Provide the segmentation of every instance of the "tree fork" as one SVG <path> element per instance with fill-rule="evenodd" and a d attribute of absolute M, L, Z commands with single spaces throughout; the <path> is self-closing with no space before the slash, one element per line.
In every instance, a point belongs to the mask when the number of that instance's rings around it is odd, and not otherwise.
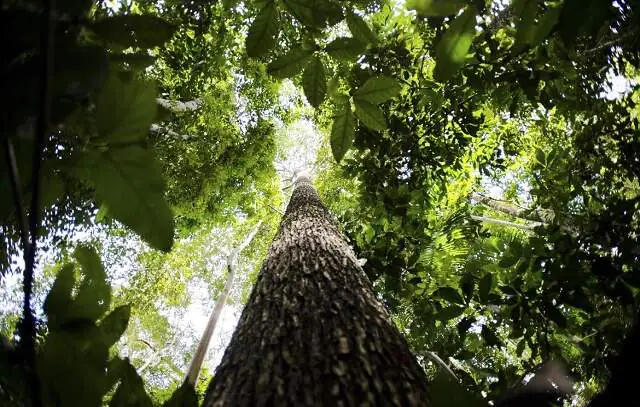
<path fill-rule="evenodd" d="M 229 345 L 208 388 L 203 406 L 428 406 L 426 376 L 400 333 L 390 320 L 388 313 L 376 297 L 352 250 L 343 238 L 308 178 L 302 177 L 297 180 L 287 210 Z"/>

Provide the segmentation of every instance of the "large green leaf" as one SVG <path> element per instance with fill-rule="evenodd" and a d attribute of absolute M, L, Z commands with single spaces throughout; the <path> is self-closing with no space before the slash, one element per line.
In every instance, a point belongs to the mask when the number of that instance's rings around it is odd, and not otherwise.
<path fill-rule="evenodd" d="M 349 101 L 346 99 L 341 102 L 338 106 L 338 111 L 336 115 L 332 126 L 330 142 L 333 155 L 337 162 L 341 160 L 352 145 L 354 136 L 354 118 Z"/>
<path fill-rule="evenodd" d="M 364 100 L 354 99 L 355 105 L 355 111 L 356 115 L 360 121 L 368 127 L 374 130 L 380 131 L 384 131 L 387 127 L 385 119 L 384 114 L 381 109 L 377 106 Z"/>
<path fill-rule="evenodd" d="M 399 94 L 401 87 L 400 83 L 396 79 L 386 76 L 378 76 L 368 79 L 354 94 L 354 99 L 371 103 L 377 104 L 385 102 Z"/>
<path fill-rule="evenodd" d="M 561 4 L 554 5 L 550 5 L 546 12 L 540 17 L 537 25 L 532 39 L 531 46 L 535 46 L 539 44 L 546 39 L 556 26 L 558 23 L 562 10 Z"/>
<path fill-rule="evenodd" d="M 523 49 L 524 47 L 532 42 L 535 34 L 535 18 L 537 14 L 538 6 L 538 0 L 526 0 L 526 1 L 520 14 L 515 37 L 514 48 L 514 52 L 517 52 Z"/>
<path fill-rule="evenodd" d="M 429 394 L 430 402 L 429 406 L 436 407 L 486 407 L 487 403 L 478 396 L 468 391 L 453 377 L 442 368 L 430 384 L 430 390 Z"/>
<path fill-rule="evenodd" d="M 406 4 L 407 8 L 411 10 L 415 10 L 419 15 L 430 17 L 435 16 L 448 16 L 456 14 L 461 9 L 468 4 L 468 0 L 408 0 Z"/>
<path fill-rule="evenodd" d="M 464 307 L 452 305 L 444 308 L 437 313 L 435 317 L 439 320 L 443 321 L 447 321 L 451 319 L 455 318 L 459 316 L 463 313 L 465 309 Z"/>
<path fill-rule="evenodd" d="M 375 35 L 369 27 L 362 17 L 350 11 L 346 15 L 346 20 L 348 27 L 352 34 L 354 38 L 361 42 L 366 44 L 375 43 L 377 39 Z"/>
<path fill-rule="evenodd" d="M 365 44 L 356 39 L 348 37 L 339 37 L 330 43 L 325 47 L 325 51 L 334 58 L 342 60 L 352 60 L 363 54 L 365 52 L 366 48 Z"/>
<path fill-rule="evenodd" d="M 299 73 L 312 55 L 312 51 L 298 47 L 291 50 L 283 56 L 278 58 L 269 64 L 267 68 L 268 73 L 278 78 L 282 79 L 292 77 Z"/>
<path fill-rule="evenodd" d="M 130 305 L 124 305 L 116 308 L 102 320 L 99 326 L 104 343 L 108 347 L 110 347 L 117 342 L 126 329 L 127 327 L 130 316 Z"/>
<path fill-rule="evenodd" d="M 107 42 L 116 44 L 124 48 L 132 47 L 149 48 L 160 46 L 169 40 L 178 27 L 158 17 L 148 14 L 138 15 L 128 14 L 109 17 L 96 21 L 89 25 L 89 28 L 103 40 Z"/>
<path fill-rule="evenodd" d="M 97 97 L 95 110 L 96 124 L 99 136 L 108 143 L 123 143 L 138 142 L 144 140 L 156 115 L 156 98 L 157 94 L 155 86 L 145 81 L 131 77 L 126 77 L 117 73 L 112 73 Z"/>
<path fill-rule="evenodd" d="M 464 64 L 469 50 L 475 36 L 476 12 L 474 7 L 467 7 L 464 12 L 453 21 L 439 42 L 436 47 L 436 64 L 434 72 L 434 78 L 439 81 L 445 81 L 452 77 Z"/>
<path fill-rule="evenodd" d="M 304 71 L 302 79 L 303 89 L 309 103 L 314 107 L 319 107 L 325 97 L 327 90 L 327 83 L 324 66 L 322 62 L 319 58 L 313 58 Z"/>
<path fill-rule="evenodd" d="M 44 302 L 43 308 L 48 320 L 48 325 L 52 327 L 60 325 L 64 323 L 68 310 L 72 303 L 72 290 L 75 283 L 74 270 L 74 265 L 69 263 L 60 268 L 52 286 Z"/>
<path fill-rule="evenodd" d="M 278 34 L 280 27 L 279 15 L 274 1 L 271 0 L 264 6 L 258 15 L 254 20 L 249 29 L 245 44 L 247 55 L 251 57 L 260 57 L 275 47 Z"/>
<path fill-rule="evenodd" d="M 119 361 L 118 372 L 121 380 L 109 404 L 110 407 L 152 407 L 153 403 L 147 394 L 144 388 L 144 383 L 134 367 L 130 363 L 127 359 Z"/>
<path fill-rule="evenodd" d="M 78 246 L 74 252 L 74 256 L 82 268 L 82 279 L 80 284 L 74 302 L 73 313 L 73 319 L 85 319 L 95 322 L 109 309 L 111 298 L 111 288 L 107 281 L 107 277 L 104 268 L 98 255 L 94 249 L 86 246 Z"/>
<path fill-rule="evenodd" d="M 478 293 L 481 304 L 487 304 L 489 299 L 489 294 L 491 290 L 493 282 L 493 278 L 492 274 L 488 273 L 479 281 L 478 288 Z"/>
<path fill-rule="evenodd" d="M 146 52 L 137 52 L 135 53 L 113 53 L 109 54 L 109 60 L 114 63 L 119 64 L 124 68 L 128 68 L 133 70 L 140 71 L 145 69 L 155 63 L 156 57 L 150 55 Z"/>
<path fill-rule="evenodd" d="M 460 294 L 457 290 L 451 287 L 442 287 L 434 292 L 434 295 L 443 299 L 447 301 L 447 302 L 459 304 L 464 304 L 464 300 Z"/>
<path fill-rule="evenodd" d="M 173 242 L 174 228 L 173 215 L 163 196 L 164 182 L 159 168 L 150 151 L 138 145 L 132 145 L 125 148 L 115 148 L 102 152 L 91 152 L 82 157 L 79 165 L 88 168 L 90 179 L 95 189 L 97 199 L 107 206 L 109 214 L 131 228 L 153 247 L 159 249 L 167 251 L 171 248 Z"/>
<path fill-rule="evenodd" d="M 314 27 L 323 26 L 327 24 L 336 24 L 341 18 L 341 8 L 327 0 L 283 0 L 283 3 L 294 17 L 303 24 L 308 27 Z"/>
<path fill-rule="evenodd" d="M 198 397 L 193 386 L 188 383 L 183 383 L 182 386 L 175 390 L 170 399 L 166 401 L 163 405 L 163 407 L 198 407 Z"/>

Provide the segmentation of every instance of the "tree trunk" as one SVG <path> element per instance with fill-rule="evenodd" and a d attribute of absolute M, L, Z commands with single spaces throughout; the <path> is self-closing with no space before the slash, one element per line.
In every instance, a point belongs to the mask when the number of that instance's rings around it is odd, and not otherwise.
<path fill-rule="evenodd" d="M 424 372 L 376 296 L 353 252 L 341 235 L 308 179 L 303 177 L 298 180 L 278 233 L 271 247 L 254 288 L 223 358 L 208 388 L 203 406 L 427 406 L 427 384 Z"/>

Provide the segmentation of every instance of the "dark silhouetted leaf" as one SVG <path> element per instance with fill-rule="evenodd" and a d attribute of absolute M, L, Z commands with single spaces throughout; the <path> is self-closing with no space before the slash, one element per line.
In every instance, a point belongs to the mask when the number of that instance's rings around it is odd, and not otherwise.
<path fill-rule="evenodd" d="M 246 51 L 248 56 L 253 57 L 259 57 L 264 55 L 274 48 L 280 28 L 279 23 L 279 13 L 273 0 L 267 2 L 250 26 L 245 42 Z"/>
<path fill-rule="evenodd" d="M 177 27 L 158 17 L 149 14 L 139 15 L 128 14 L 126 15 L 117 15 L 96 21 L 89 25 L 89 28 L 99 36 L 103 40 L 107 42 L 116 44 L 124 48 L 133 47 L 150 48 L 162 45 L 170 39 L 176 30 Z"/>
<path fill-rule="evenodd" d="M 282 79 L 291 77 L 301 72 L 303 68 L 312 54 L 312 51 L 301 48 L 294 48 L 284 55 L 278 58 L 269 64 L 267 68 L 269 74 Z"/>
<path fill-rule="evenodd" d="M 304 71 L 302 79 L 303 89 L 308 102 L 314 107 L 318 108 L 325 98 L 327 90 L 327 83 L 324 66 L 322 62 L 319 58 L 313 58 L 307 66 Z"/>
<path fill-rule="evenodd" d="M 337 109 L 338 109 L 332 126 L 330 142 L 333 155 L 336 161 L 339 162 L 350 148 L 353 142 L 354 132 L 354 118 L 349 101 L 347 99 L 339 103 Z"/>
<path fill-rule="evenodd" d="M 400 83 L 393 78 L 386 76 L 379 76 L 377 77 L 373 77 L 367 80 L 354 94 L 354 99 L 376 104 L 383 103 L 396 96 L 400 93 L 401 87 Z"/>

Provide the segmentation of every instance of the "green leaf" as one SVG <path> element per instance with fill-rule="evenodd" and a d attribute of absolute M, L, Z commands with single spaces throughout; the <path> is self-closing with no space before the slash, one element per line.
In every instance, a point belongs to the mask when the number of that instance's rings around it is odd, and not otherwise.
<path fill-rule="evenodd" d="M 149 83 L 134 77 L 126 78 L 114 72 L 109 78 L 97 97 L 95 110 L 96 124 L 99 136 L 109 143 L 125 143 L 142 141 L 147 137 L 150 127 L 156 115 L 156 100 L 157 93 L 155 87 Z"/>
<path fill-rule="evenodd" d="M 461 9 L 468 4 L 468 0 L 408 0 L 406 4 L 408 9 L 417 11 L 418 15 L 430 17 L 438 16 L 443 17 L 453 15 L 457 13 Z"/>
<path fill-rule="evenodd" d="M 259 57 L 264 55 L 275 47 L 277 38 L 280 28 L 279 14 L 274 1 L 270 0 L 262 9 L 251 25 L 246 38 L 245 45 L 248 57 Z"/>
<path fill-rule="evenodd" d="M 483 339 L 484 339 L 488 346 L 498 346 L 502 343 L 501 342 L 497 336 L 494 331 L 484 324 L 481 331 L 481 335 Z"/>
<path fill-rule="evenodd" d="M 107 277 L 99 256 L 93 248 L 86 246 L 78 246 L 74 252 L 74 256 L 81 266 L 83 276 L 73 306 L 73 315 L 74 319 L 85 319 L 95 322 L 109 309 L 111 298 L 111 288 L 106 279 Z"/>
<path fill-rule="evenodd" d="M 126 329 L 130 318 L 130 305 L 122 305 L 115 309 L 102 320 L 99 326 L 104 342 L 107 347 L 110 347 L 117 342 Z"/>
<path fill-rule="evenodd" d="M 293 16 L 304 25 L 308 27 L 317 27 L 326 25 L 327 22 L 332 25 L 338 22 L 341 18 L 341 8 L 326 0 L 283 0 L 284 4 Z"/>
<path fill-rule="evenodd" d="M 374 130 L 380 131 L 384 131 L 387 127 L 383 111 L 377 106 L 373 104 L 363 100 L 354 99 L 355 105 L 355 113 L 358 118 L 365 125 L 370 128 Z"/>
<path fill-rule="evenodd" d="M 538 4 L 538 0 L 527 0 L 521 12 L 516 32 L 514 46 L 515 52 L 520 52 L 524 47 L 532 42 L 535 31 L 535 18 L 537 14 Z"/>
<path fill-rule="evenodd" d="M 198 400 L 197 395 L 194 388 L 191 384 L 187 383 L 183 383 L 179 388 L 175 390 L 170 399 L 166 401 L 163 405 L 163 407 L 198 407 Z"/>
<path fill-rule="evenodd" d="M 531 42 L 531 46 L 535 46 L 539 44 L 546 39 L 556 26 L 559 20 L 562 10 L 561 4 L 556 4 L 554 5 L 550 5 L 546 12 L 540 17 L 537 25 Z"/>
<path fill-rule="evenodd" d="M 144 388 L 144 383 L 136 371 L 136 369 L 130 364 L 128 360 L 124 360 L 119 368 L 121 376 L 121 381 L 116 390 L 109 404 L 110 407 L 152 407 L 152 402 Z"/>
<path fill-rule="evenodd" d="M 463 66 L 475 35 L 476 15 L 475 7 L 467 7 L 463 13 L 457 17 L 451 24 L 436 47 L 436 64 L 434 72 L 434 78 L 441 82 L 449 79 Z"/>
<path fill-rule="evenodd" d="M 342 60 L 352 60 L 363 54 L 366 49 L 366 45 L 363 43 L 353 38 L 347 37 L 339 37 L 330 43 L 325 47 L 325 51 L 334 58 Z"/>
<path fill-rule="evenodd" d="M 124 48 L 133 47 L 150 48 L 162 45 L 170 39 L 178 27 L 158 17 L 149 14 L 137 15 L 127 14 L 129 15 L 118 15 L 99 20 L 89 25 L 89 28 L 95 33 L 104 41 L 118 45 Z"/>
<path fill-rule="evenodd" d="M 376 37 L 362 17 L 350 11 L 348 11 L 345 17 L 349 29 L 355 39 L 363 43 L 367 44 L 371 44 L 377 41 Z"/>
<path fill-rule="evenodd" d="M 116 148 L 101 152 L 87 153 L 81 160 L 85 167 L 89 168 L 90 180 L 94 186 L 97 198 L 108 207 L 109 214 L 131 228 L 153 247 L 167 252 L 172 247 L 174 230 L 173 215 L 163 196 L 164 182 L 161 172 L 153 156 L 149 151 L 138 145 L 132 145 L 125 148 Z"/>
<path fill-rule="evenodd" d="M 47 318 L 49 327 L 54 327 L 64 323 L 69 308 L 72 304 L 72 290 L 75 283 L 74 269 L 74 265 L 70 263 L 62 266 L 59 271 L 53 284 L 44 302 L 43 308 Z"/>
<path fill-rule="evenodd" d="M 386 76 L 378 76 L 368 79 L 354 94 L 354 99 L 376 104 L 383 103 L 396 96 L 400 93 L 402 86 L 396 79 Z"/>
<path fill-rule="evenodd" d="M 291 50 L 283 56 L 278 58 L 269 64 L 267 68 L 268 73 L 278 78 L 284 79 L 294 76 L 302 70 L 307 61 L 312 56 L 312 51 L 299 47 Z"/>
<path fill-rule="evenodd" d="M 451 303 L 464 304 L 464 300 L 460 294 L 457 290 L 451 287 L 442 287 L 434 292 L 434 295 L 443 299 Z"/>
<path fill-rule="evenodd" d="M 447 321 L 451 319 L 455 318 L 459 316 L 463 313 L 465 308 L 464 307 L 456 306 L 448 306 L 439 311 L 436 315 L 435 318 L 442 321 Z"/>
<path fill-rule="evenodd" d="M 350 148 L 353 142 L 354 134 L 354 118 L 348 98 L 340 104 L 332 126 L 330 142 L 333 155 L 336 161 L 339 162 Z"/>
<path fill-rule="evenodd" d="M 537 150 L 536 148 L 536 161 L 541 164 L 544 165 L 546 164 L 546 157 L 545 153 L 542 149 L 538 148 Z"/>
<path fill-rule="evenodd" d="M 319 58 L 313 58 L 304 71 L 302 79 L 303 90 L 308 101 L 315 108 L 319 107 L 325 97 L 327 90 L 327 83 L 324 66 L 322 62 Z"/>
<path fill-rule="evenodd" d="M 489 299 L 489 294 L 491 290 L 493 282 L 493 275 L 489 273 L 484 276 L 479 282 L 478 289 L 479 299 L 482 304 L 487 304 Z"/>
<path fill-rule="evenodd" d="M 467 300 L 469 300 L 473 294 L 474 289 L 475 285 L 475 279 L 473 275 L 469 272 L 468 272 L 464 274 L 460 280 L 460 286 L 464 295 Z"/>
<path fill-rule="evenodd" d="M 470 392 L 464 387 L 447 372 L 441 368 L 432 382 L 430 382 L 430 391 L 429 393 L 430 401 L 429 405 L 433 407 L 487 407 L 487 403 L 480 397 Z"/>

